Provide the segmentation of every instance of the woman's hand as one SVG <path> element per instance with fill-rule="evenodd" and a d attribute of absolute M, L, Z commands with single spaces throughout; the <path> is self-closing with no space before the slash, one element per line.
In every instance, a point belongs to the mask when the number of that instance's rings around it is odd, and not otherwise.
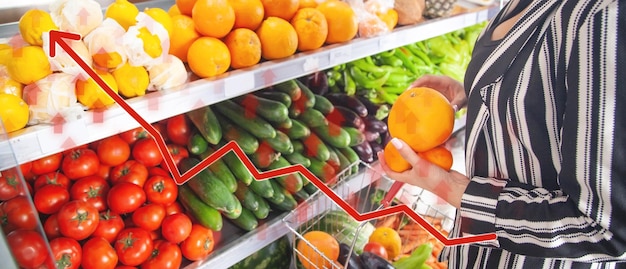
<path fill-rule="evenodd" d="M 384 151 L 378 152 L 378 159 L 381 166 L 386 175 L 394 180 L 407 183 L 422 188 L 435 194 L 457 208 L 460 208 L 461 198 L 466 188 L 470 181 L 467 177 L 455 171 L 448 172 L 426 160 L 419 157 L 417 153 L 412 150 L 406 143 L 394 137 L 390 142 L 397 148 L 400 154 L 405 160 L 411 164 L 412 168 L 406 171 L 400 173 L 392 171 L 386 163 L 384 157 Z"/>
<path fill-rule="evenodd" d="M 467 97 L 465 92 L 464 87 L 461 83 L 447 76 L 437 75 L 424 75 L 419 78 L 410 85 L 410 88 L 415 87 L 426 87 L 434 89 L 442 93 L 450 102 L 455 108 L 455 112 L 459 108 L 464 107 L 467 101 Z"/>

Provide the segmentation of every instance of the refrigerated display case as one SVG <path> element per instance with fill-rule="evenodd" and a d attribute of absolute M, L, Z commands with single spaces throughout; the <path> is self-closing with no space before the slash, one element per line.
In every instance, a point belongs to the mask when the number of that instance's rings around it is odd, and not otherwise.
<path fill-rule="evenodd" d="M 467 1 L 460 1 L 456 3 L 464 8 L 464 12 L 447 17 L 427 20 L 419 24 L 399 27 L 390 33 L 368 38 L 357 38 L 345 43 L 326 46 L 311 52 L 298 53 L 285 59 L 262 62 L 250 68 L 231 71 L 217 77 L 208 79 L 199 79 L 190 72 L 189 79 L 183 86 L 162 91 L 154 92 L 127 100 L 131 107 L 148 122 L 155 122 L 188 112 L 195 109 L 249 93 L 289 80 L 405 45 L 420 41 L 469 26 L 490 19 L 499 11 L 501 3 L 492 3 L 481 5 Z M 64 132 L 57 132 L 54 125 L 35 125 L 9 134 L 5 140 L 0 139 L 0 171 L 53 154 L 108 137 L 141 126 L 118 105 L 113 105 L 103 111 L 86 111 L 79 119 L 62 124 Z M 244 232 L 231 225 L 225 225 L 222 235 L 225 239 L 206 260 L 185 264 L 185 268 L 228 268 L 277 239 L 289 233 L 283 220 L 290 212 L 274 215 L 252 232 Z M 148 1 L 134 1 L 140 10 L 146 7 L 158 7 L 166 9 L 174 4 L 174 0 L 152 0 Z M 16 22 L 6 22 L 0 25 L 0 39 L 7 39 L 18 32 Z M 23 11 L 29 6 L 16 5 L 0 7 L 1 14 L 8 14 Z M 465 118 L 459 118 L 454 128 L 462 129 Z M 0 255 L 11 256 L 4 244 L 0 251 Z M 349 181 L 352 177 L 348 177 L 344 180 Z"/>

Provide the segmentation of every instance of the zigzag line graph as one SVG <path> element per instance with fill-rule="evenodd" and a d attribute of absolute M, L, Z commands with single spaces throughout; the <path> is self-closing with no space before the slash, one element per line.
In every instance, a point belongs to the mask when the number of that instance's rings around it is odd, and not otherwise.
<path fill-rule="evenodd" d="M 299 173 L 306 178 L 348 214 L 356 220 L 361 222 L 396 214 L 403 213 L 415 221 L 446 246 L 449 246 L 495 240 L 497 237 L 495 233 L 475 235 L 457 238 L 448 238 L 427 221 L 405 204 L 397 205 L 362 214 L 339 196 L 321 180 L 301 164 L 297 164 L 281 168 L 265 171 L 259 171 L 249 158 L 235 141 L 230 141 L 182 175 L 176 166 L 163 138 L 157 130 L 137 113 L 123 98 L 113 91 L 95 71 L 87 64 L 79 56 L 63 39 L 80 40 L 81 36 L 77 34 L 52 30 L 50 34 L 50 56 L 54 57 L 56 53 L 56 44 L 66 51 L 93 80 L 145 129 L 155 140 L 167 167 L 177 184 L 183 184 L 226 154 L 232 151 L 239 158 L 256 180 L 265 180 L 294 173 Z"/>

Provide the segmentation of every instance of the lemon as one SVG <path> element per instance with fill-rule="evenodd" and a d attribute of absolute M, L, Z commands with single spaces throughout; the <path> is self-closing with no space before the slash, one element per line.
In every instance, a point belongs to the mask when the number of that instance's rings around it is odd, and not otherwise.
<path fill-rule="evenodd" d="M 140 66 L 133 66 L 126 62 L 123 66 L 117 69 L 112 73 L 118 86 L 119 93 L 123 96 L 127 98 L 144 95 L 148 87 L 150 82 L 149 75 L 147 71 L 144 67 Z"/>
<path fill-rule="evenodd" d="M 139 12 L 138 8 L 133 4 L 125 0 L 116 0 L 115 2 L 109 5 L 105 13 L 105 18 L 111 18 L 118 22 L 125 30 L 136 23 L 136 17 Z"/>
<path fill-rule="evenodd" d="M 10 61 L 12 54 L 13 51 L 11 46 L 7 44 L 0 44 L 0 65 L 2 65 L 7 66 Z"/>
<path fill-rule="evenodd" d="M 11 58 L 7 66 L 9 75 L 13 79 L 23 84 L 30 84 L 38 80 L 43 78 L 52 73 L 50 64 L 46 55 L 42 47 L 36 46 L 26 46 L 13 50 Z"/>
<path fill-rule="evenodd" d="M 14 95 L 18 97 L 22 97 L 23 89 L 23 85 L 7 76 L 0 76 L 0 93 L 5 93 Z"/>
<path fill-rule="evenodd" d="M 160 41 L 159 36 L 150 32 L 146 27 L 139 28 L 139 34 L 136 36 L 143 41 L 143 49 L 150 57 L 155 58 L 159 57 L 163 52 Z"/>
<path fill-rule="evenodd" d="M 21 98 L 11 94 L 4 93 L 0 93 L 0 104 L 3 104 L 0 108 L 0 117 L 5 128 L 6 132 L 12 132 L 21 129 L 25 127 L 28 121 L 29 115 L 29 109 L 27 104 Z"/>
<path fill-rule="evenodd" d="M 76 83 L 76 95 L 79 102 L 90 109 L 95 108 L 103 108 L 114 103 L 113 98 L 106 93 L 91 77 L 87 80 L 78 80 Z M 106 71 L 96 70 L 96 72 L 112 90 L 116 93 L 118 92 L 117 84 L 113 75 Z"/>
<path fill-rule="evenodd" d="M 173 22 L 169 14 L 164 10 L 160 8 L 147 8 L 144 10 L 144 14 L 145 13 L 151 17 L 156 21 L 162 25 L 167 31 L 168 32 L 168 36 L 172 36 Z"/>
<path fill-rule="evenodd" d="M 101 52 L 97 53 L 92 56 L 94 62 L 99 66 L 103 67 L 108 68 L 108 69 L 115 68 L 122 64 L 125 60 L 120 53 L 113 51 L 115 52 Z"/>
<path fill-rule="evenodd" d="M 58 30 L 58 28 L 52 19 L 49 13 L 45 11 L 38 9 L 31 9 L 26 12 L 20 19 L 18 24 L 20 33 L 23 39 L 28 43 L 32 45 L 42 46 L 43 43 L 42 38 L 42 34 L 50 31 L 51 30 Z"/>
<path fill-rule="evenodd" d="M 169 13 L 170 17 L 172 17 L 176 15 L 181 15 L 181 13 L 177 5 L 175 4 L 171 6 L 168 10 L 168 15 Z"/>

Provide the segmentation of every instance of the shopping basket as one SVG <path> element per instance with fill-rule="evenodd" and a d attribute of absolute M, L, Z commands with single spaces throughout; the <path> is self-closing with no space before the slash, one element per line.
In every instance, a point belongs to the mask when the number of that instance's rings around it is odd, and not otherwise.
<path fill-rule="evenodd" d="M 294 235 L 293 256 L 294 268 L 303 268 L 302 261 L 317 269 L 328 268 L 338 269 L 345 267 L 337 262 L 330 259 L 302 236 L 310 231 L 323 231 L 329 233 L 339 242 L 345 243 L 350 246 L 350 250 L 357 249 L 358 245 L 362 246 L 364 236 L 359 234 L 364 232 L 366 239 L 372 231 L 373 227 L 377 222 L 386 220 L 386 217 L 376 216 L 380 213 L 387 213 L 399 208 L 393 205 L 381 210 L 380 202 L 390 189 L 393 181 L 388 178 L 378 169 L 363 162 L 352 164 L 359 167 L 359 172 L 348 176 L 344 174 L 355 170 L 351 166 L 338 175 L 339 179 L 329 193 L 318 191 L 289 214 L 285 216 L 283 220 Z M 455 209 L 432 194 L 419 188 L 406 185 L 394 195 L 395 204 L 410 205 L 411 210 L 424 221 L 421 225 L 430 226 L 445 234 L 452 228 L 454 219 Z M 301 241 L 315 251 L 316 255 L 303 255 L 298 249 L 297 244 Z M 411 223 L 415 217 L 401 212 L 389 216 L 399 217 L 400 222 Z M 356 224 L 356 230 L 353 226 L 341 224 L 345 219 L 345 215 L 335 213 L 346 211 Z M 309 259 L 323 259 L 322 261 Z"/>

